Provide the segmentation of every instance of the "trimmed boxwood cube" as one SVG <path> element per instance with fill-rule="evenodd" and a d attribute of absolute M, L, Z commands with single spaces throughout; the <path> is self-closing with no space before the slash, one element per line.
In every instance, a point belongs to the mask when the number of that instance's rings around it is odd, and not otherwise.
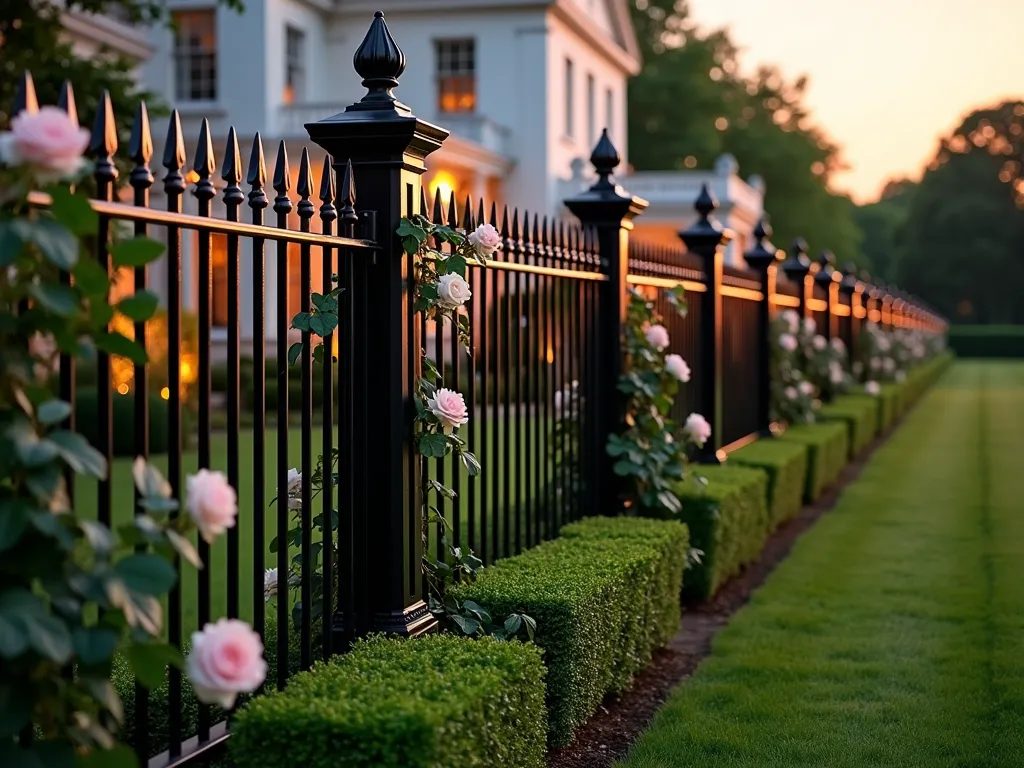
<path fill-rule="evenodd" d="M 539 648 L 531 644 L 486 639 L 474 640 L 447 635 L 433 635 L 410 640 L 376 637 L 356 644 L 350 652 L 292 677 L 284 691 L 256 697 L 239 712 L 233 724 L 229 748 L 234 763 L 249 768 L 278 768 L 292 765 L 313 768 L 448 768 L 466 765 L 543 767 L 545 751 L 544 666 Z"/>
<path fill-rule="evenodd" d="M 762 469 L 768 474 L 768 489 L 769 529 L 773 530 L 799 513 L 803 503 L 808 467 L 808 449 L 804 444 L 783 441 L 772 438 L 762 438 L 729 454 L 728 462 Z"/>
<path fill-rule="evenodd" d="M 691 547 L 702 551 L 701 562 L 692 566 L 686 573 L 683 594 L 689 600 L 703 600 L 712 597 L 722 584 L 759 556 L 768 534 L 769 518 L 767 503 L 768 476 L 764 470 L 739 466 L 702 465 L 693 468 L 686 479 L 677 483 L 673 490 L 682 501 L 682 510 L 678 518 L 689 527 Z"/>
<path fill-rule="evenodd" d="M 826 487 L 837 479 L 847 462 L 849 437 L 846 424 L 837 422 L 793 426 L 778 438 L 785 441 L 796 442 L 806 446 L 809 451 L 807 481 L 805 488 L 805 500 L 810 503 L 818 499 Z"/>
<path fill-rule="evenodd" d="M 833 402 L 822 407 L 820 413 L 824 421 L 842 421 L 846 423 L 849 431 L 849 458 L 853 459 L 864 451 L 876 435 L 878 430 L 878 400 L 870 395 L 851 394 L 837 397 Z"/>
<path fill-rule="evenodd" d="M 674 590 L 681 575 L 665 578 L 664 552 L 686 548 L 685 528 L 677 524 L 673 529 L 676 543 L 670 548 L 657 538 L 631 537 L 618 532 L 613 536 L 586 535 L 563 537 L 501 561 L 482 572 L 474 583 L 461 585 L 453 591 L 459 598 L 475 600 L 497 617 L 521 610 L 537 620 L 535 643 L 544 649 L 548 685 L 547 696 L 550 746 L 569 744 L 575 731 L 598 709 L 606 693 L 622 691 L 632 676 L 643 667 L 662 638 L 651 617 L 660 613 L 668 597 L 658 594 L 660 583 Z"/>

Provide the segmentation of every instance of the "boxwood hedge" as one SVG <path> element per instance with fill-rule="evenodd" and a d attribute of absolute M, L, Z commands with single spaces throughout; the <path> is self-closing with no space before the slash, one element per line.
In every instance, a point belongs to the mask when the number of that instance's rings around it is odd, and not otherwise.
<path fill-rule="evenodd" d="M 768 438 L 755 441 L 729 454 L 728 462 L 763 469 L 768 475 L 768 488 L 769 530 L 773 530 L 797 515 L 802 507 L 808 467 L 808 448 L 803 444 Z"/>
<path fill-rule="evenodd" d="M 849 439 L 846 423 L 833 422 L 794 426 L 790 428 L 777 439 L 789 442 L 796 442 L 806 446 L 808 450 L 808 464 L 807 481 L 805 487 L 805 501 L 814 502 L 827 486 L 836 480 L 847 462 L 849 451 L 848 447 Z"/>
<path fill-rule="evenodd" d="M 961 357 L 1006 358 L 1024 358 L 1024 325 L 960 325 L 951 327 L 948 333 L 949 345 L 956 354 Z"/>
<path fill-rule="evenodd" d="M 236 715 L 228 750 L 235 764 L 249 768 L 278 768 L 291 765 L 313 768 L 451 768 L 455 766 L 520 766 L 540 768 L 544 765 L 546 725 L 544 701 L 545 670 L 540 651 L 535 645 L 489 639 L 472 640 L 448 635 L 432 635 L 410 640 L 376 637 L 357 643 L 351 652 L 292 677 L 284 691 L 255 698 Z"/>
<path fill-rule="evenodd" d="M 545 650 L 550 745 L 565 745 L 600 705 L 606 693 L 622 690 L 633 675 L 647 662 L 653 649 L 664 640 L 668 596 L 661 590 L 676 590 L 683 566 L 677 553 L 688 548 L 685 526 L 661 522 L 662 529 L 671 533 L 654 534 L 656 523 L 648 524 L 649 536 L 631 536 L 610 525 L 609 533 L 570 527 L 569 536 L 550 541 L 484 570 L 474 583 L 462 585 L 454 591 L 459 597 L 476 601 L 498 616 L 521 610 L 537 619 L 536 644 Z M 664 562 L 670 551 L 673 562 L 671 568 Z M 587 525 L 608 525 L 599 521 Z"/>
<path fill-rule="evenodd" d="M 759 556 L 769 529 L 769 516 L 767 504 L 768 475 L 763 470 L 750 467 L 704 465 L 693 468 L 687 479 L 679 482 L 673 490 L 683 503 L 679 519 L 689 527 L 691 546 L 702 551 L 701 562 L 691 567 L 686 574 L 683 593 L 686 598 L 701 600 L 711 597 L 725 581 Z"/>
<path fill-rule="evenodd" d="M 831 403 L 822 407 L 820 412 L 822 419 L 828 422 L 841 421 L 845 423 L 849 431 L 849 459 L 859 456 L 870 444 L 878 432 L 879 416 L 878 418 L 879 402 L 877 398 L 864 394 L 840 395 Z"/>

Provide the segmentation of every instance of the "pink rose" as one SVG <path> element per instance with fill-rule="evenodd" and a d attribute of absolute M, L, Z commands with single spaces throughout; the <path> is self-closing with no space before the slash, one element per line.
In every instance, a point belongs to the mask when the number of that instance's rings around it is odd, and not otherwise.
<path fill-rule="evenodd" d="M 473 296 L 470 287 L 466 280 L 456 273 L 448 273 L 440 276 L 437 287 L 438 299 L 441 306 L 446 309 L 456 309 L 466 303 Z"/>
<path fill-rule="evenodd" d="M 445 433 L 449 434 L 468 422 L 468 411 L 463 396 L 459 393 L 446 388 L 436 390 L 434 397 L 428 399 L 427 407 L 439 420 Z"/>
<path fill-rule="evenodd" d="M 814 349 L 819 351 L 823 350 L 827 347 L 827 343 L 824 337 L 820 335 L 816 335 L 813 340 L 813 345 Z"/>
<path fill-rule="evenodd" d="M 659 351 L 666 349 L 669 345 L 669 335 L 667 329 L 661 325 L 653 325 L 646 331 L 646 339 L 649 344 Z"/>
<path fill-rule="evenodd" d="M 35 166 L 44 176 L 58 179 L 72 175 L 80 169 L 83 163 L 82 155 L 89 142 L 89 132 L 72 121 L 62 109 L 46 105 L 34 113 L 22 112 L 11 120 L 11 138 L 7 153 L 16 161 Z"/>
<path fill-rule="evenodd" d="M 801 381 L 799 385 L 799 389 L 802 394 L 810 396 L 814 393 L 814 386 L 811 382 L 807 381 Z"/>
<path fill-rule="evenodd" d="M 711 426 L 702 415 L 695 413 L 691 413 L 687 418 L 684 429 L 686 433 L 695 444 L 702 447 L 710 437 L 712 432 Z"/>
<path fill-rule="evenodd" d="M 783 333 L 779 338 L 779 344 L 782 349 L 788 352 L 792 352 L 797 349 L 798 343 L 796 337 L 789 333 Z"/>
<path fill-rule="evenodd" d="M 874 396 L 880 395 L 881 389 L 880 384 L 876 381 L 868 381 L 865 385 L 865 390 L 867 394 Z"/>
<path fill-rule="evenodd" d="M 788 309 L 782 313 L 782 317 L 787 326 L 789 333 L 795 334 L 799 332 L 800 326 L 800 318 L 796 311 Z"/>
<path fill-rule="evenodd" d="M 814 319 L 810 318 L 804 318 L 803 325 L 805 333 L 810 334 L 816 333 L 817 325 Z"/>
<path fill-rule="evenodd" d="M 238 693 L 252 693 L 262 684 L 266 676 L 267 665 L 263 657 L 263 645 L 259 636 L 247 623 L 234 619 L 221 619 L 214 623 L 207 623 L 201 632 L 192 633 L 192 647 L 186 661 L 186 673 L 192 684 L 198 700 L 204 703 L 220 705 L 223 709 L 232 709 Z"/>
<path fill-rule="evenodd" d="M 480 224 L 468 237 L 468 242 L 474 249 L 478 255 L 485 258 L 490 256 L 501 246 L 502 240 L 500 235 L 493 225 L 489 224 Z"/>
<path fill-rule="evenodd" d="M 665 359 L 665 369 L 671 376 L 682 382 L 689 382 L 691 377 L 691 370 L 683 358 L 677 354 L 668 354 Z"/>
<path fill-rule="evenodd" d="M 33 373 L 38 381 L 43 382 L 58 369 L 58 347 L 52 334 L 36 332 L 29 340 L 29 353 L 34 359 Z"/>
<path fill-rule="evenodd" d="M 784 391 L 786 398 L 789 400 L 795 400 L 798 395 L 797 390 L 792 386 L 787 386 Z"/>
<path fill-rule="evenodd" d="M 208 543 L 212 543 L 216 537 L 236 525 L 237 509 L 237 495 L 223 473 L 201 469 L 196 474 L 187 477 L 187 508 L 203 539 Z"/>

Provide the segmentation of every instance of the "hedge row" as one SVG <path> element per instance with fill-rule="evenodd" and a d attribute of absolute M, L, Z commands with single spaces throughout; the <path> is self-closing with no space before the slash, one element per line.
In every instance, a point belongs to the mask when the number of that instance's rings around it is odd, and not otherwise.
<path fill-rule="evenodd" d="M 232 759 L 245 768 L 278 768 L 291 765 L 313 768 L 450 768 L 454 766 L 517 766 L 540 768 L 544 765 L 546 726 L 544 667 L 538 646 L 516 642 L 501 642 L 488 638 L 473 640 L 447 635 L 431 635 L 412 640 L 377 637 L 358 643 L 350 652 L 292 677 L 284 691 L 256 698 L 236 716 L 229 745 Z"/>
<path fill-rule="evenodd" d="M 687 599 L 703 600 L 713 595 L 722 584 L 759 556 L 769 531 L 770 519 L 768 508 L 768 474 L 761 469 L 728 465 L 711 465 L 696 467 L 687 479 L 679 482 L 674 490 L 682 502 L 682 510 L 678 518 L 689 527 L 691 546 L 702 552 L 701 561 L 688 571 L 683 592 Z"/>
<path fill-rule="evenodd" d="M 547 704 L 550 745 L 559 746 L 570 742 L 576 729 L 590 719 L 607 693 L 622 691 L 678 623 L 677 609 L 669 604 L 677 598 L 689 542 L 686 527 L 677 523 L 626 518 L 613 522 L 595 518 L 568 527 L 566 536 L 541 545 L 486 569 L 474 583 L 458 587 L 456 595 L 486 606 L 495 617 L 521 610 L 537 620 L 536 644 L 543 649 L 548 672 Z"/>
<path fill-rule="evenodd" d="M 837 397 L 829 404 L 821 408 L 821 416 L 826 422 L 841 421 L 847 425 L 849 433 L 849 459 L 856 458 L 868 447 L 878 432 L 879 417 L 878 413 L 880 408 L 878 399 L 866 394 L 851 394 Z"/>
<path fill-rule="evenodd" d="M 987 358 L 1024 358 L 1024 325 L 973 325 L 971 326 L 954 326 L 949 329 L 948 336 L 949 347 L 960 357 Z"/>
<path fill-rule="evenodd" d="M 791 427 L 777 439 L 789 442 L 796 442 L 806 447 L 808 451 L 808 469 L 806 477 L 804 497 L 806 502 L 811 503 L 818 499 L 826 487 L 837 479 L 847 462 L 849 451 L 849 440 L 847 426 L 843 423 L 827 422 Z"/>
<path fill-rule="evenodd" d="M 755 441 L 729 454 L 729 462 L 762 469 L 768 474 L 768 492 L 769 529 L 773 530 L 798 514 L 802 506 L 808 465 L 808 453 L 806 447 L 798 443 L 770 439 Z"/>

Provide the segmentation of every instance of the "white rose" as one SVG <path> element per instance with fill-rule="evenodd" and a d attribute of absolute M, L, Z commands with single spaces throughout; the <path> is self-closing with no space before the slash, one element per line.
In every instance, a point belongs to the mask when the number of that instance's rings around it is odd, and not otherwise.
<path fill-rule="evenodd" d="M 824 337 L 820 335 L 816 335 L 813 340 L 813 345 L 815 349 L 820 351 L 826 349 L 827 343 Z"/>
<path fill-rule="evenodd" d="M 881 389 L 880 384 L 876 381 L 868 381 L 865 385 L 865 390 L 869 395 L 876 396 L 880 395 Z"/>
<path fill-rule="evenodd" d="M 790 400 L 795 400 L 798 395 L 796 388 L 792 386 L 786 387 L 784 392 L 787 399 Z"/>
<path fill-rule="evenodd" d="M 439 420 L 445 433 L 449 434 L 468 422 L 468 411 L 462 394 L 446 388 L 441 388 L 436 391 L 434 396 L 427 401 L 427 407 Z"/>
<path fill-rule="evenodd" d="M 788 333 L 784 333 L 779 338 L 779 344 L 781 348 L 788 352 L 792 352 L 797 349 L 798 343 L 796 337 Z"/>
<path fill-rule="evenodd" d="M 791 309 L 788 309 L 783 312 L 782 317 L 787 326 L 789 333 L 794 334 L 798 333 L 800 328 L 800 318 L 796 311 Z"/>
<path fill-rule="evenodd" d="M 814 387 L 812 383 L 808 381 L 801 381 L 799 385 L 800 392 L 805 395 L 809 396 L 814 393 Z"/>
<path fill-rule="evenodd" d="M 804 318 L 803 325 L 805 333 L 810 334 L 816 333 L 817 329 L 816 321 L 812 318 Z"/>
<path fill-rule="evenodd" d="M 479 256 L 486 258 L 493 254 L 500 246 L 502 241 L 499 232 L 490 224 L 480 224 L 468 237 L 468 241 Z"/>
<path fill-rule="evenodd" d="M 665 369 L 672 377 L 682 382 L 689 382 L 691 377 L 691 370 L 683 358 L 677 354 L 668 354 L 665 359 Z"/>
<path fill-rule="evenodd" d="M 455 272 L 440 276 L 437 287 L 439 303 L 446 309 L 455 309 L 465 304 L 471 298 L 472 293 L 468 282 Z"/>
<path fill-rule="evenodd" d="M 216 537 L 236 525 L 237 511 L 237 495 L 223 473 L 200 468 L 196 475 L 188 476 L 186 481 L 187 497 L 187 508 L 203 539 L 208 543 L 212 543 Z"/>
<path fill-rule="evenodd" d="M 652 325 L 646 332 L 646 339 L 649 344 L 659 351 L 666 349 L 669 345 L 670 341 L 667 329 L 661 325 Z"/>
<path fill-rule="evenodd" d="M 834 350 L 838 352 L 842 352 L 845 351 L 845 345 L 841 338 L 836 337 L 831 340 L 831 345 Z"/>
<path fill-rule="evenodd" d="M 696 445 L 703 446 L 710 437 L 712 432 L 711 426 L 701 414 L 691 413 L 687 418 L 684 428 L 685 432 Z"/>

